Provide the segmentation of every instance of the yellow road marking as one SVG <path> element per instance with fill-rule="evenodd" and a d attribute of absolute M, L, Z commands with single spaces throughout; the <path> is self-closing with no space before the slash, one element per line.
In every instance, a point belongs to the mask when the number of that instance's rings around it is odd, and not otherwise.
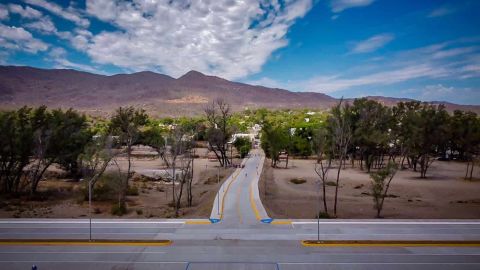
<path fill-rule="evenodd" d="M 225 199 L 229 189 L 232 183 L 236 180 L 238 175 L 240 171 L 240 168 L 237 173 L 237 175 L 233 176 L 233 178 L 227 186 L 227 188 L 222 197 L 222 204 L 221 208 L 220 219 L 223 219 L 224 205 Z"/>
<path fill-rule="evenodd" d="M 301 243 L 303 246 L 310 247 L 480 247 L 480 241 L 394 241 L 382 240 L 374 241 L 376 240 L 366 241 L 316 241 L 302 240 Z"/>
<path fill-rule="evenodd" d="M 0 240 L 0 245 L 9 245 L 7 246 L 16 245 L 23 245 L 46 246 L 167 246 L 172 244 L 172 240 L 140 241 L 142 240 L 134 241 L 130 241 L 122 240 L 124 241 L 106 240 L 93 240 L 90 242 L 87 240 L 25 240 Z"/>
<path fill-rule="evenodd" d="M 292 223 L 293 222 L 289 220 L 283 221 L 275 220 L 273 221 L 269 224 L 278 225 L 291 225 Z"/>
<path fill-rule="evenodd" d="M 255 216 L 257 220 L 261 220 L 261 218 L 255 203 L 253 197 L 253 190 L 252 192 L 253 188 L 252 189 L 253 185 L 253 182 L 250 186 L 250 200 L 251 206 L 255 214 Z"/>
<path fill-rule="evenodd" d="M 211 224 L 211 221 L 207 220 L 189 220 L 185 221 L 185 224 L 194 225 L 204 225 Z"/>

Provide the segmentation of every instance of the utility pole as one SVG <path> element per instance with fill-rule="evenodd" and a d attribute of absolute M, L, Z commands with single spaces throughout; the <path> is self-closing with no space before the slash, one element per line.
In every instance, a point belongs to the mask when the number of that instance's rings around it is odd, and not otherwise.
<path fill-rule="evenodd" d="M 320 231 L 320 222 L 319 224 L 320 216 L 321 203 L 320 200 L 320 184 L 319 182 L 319 186 L 317 190 L 318 196 L 318 201 L 317 218 L 317 241 L 320 241 L 319 237 Z"/>
<path fill-rule="evenodd" d="M 92 239 L 92 212 L 91 208 L 92 196 L 92 180 L 93 179 L 89 180 L 89 213 L 89 241 L 93 240 Z"/>
<path fill-rule="evenodd" d="M 220 187 L 217 193 L 217 214 L 220 215 Z M 219 183 L 219 175 L 220 167 L 218 167 L 217 170 L 217 186 Z"/>

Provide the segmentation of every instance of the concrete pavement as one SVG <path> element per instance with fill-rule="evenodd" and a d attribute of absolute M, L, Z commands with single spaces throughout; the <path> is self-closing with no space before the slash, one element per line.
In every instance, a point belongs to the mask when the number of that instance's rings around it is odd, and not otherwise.
<path fill-rule="evenodd" d="M 266 221 L 270 219 L 267 214 L 261 202 L 258 191 L 258 183 L 262 170 L 265 157 L 263 153 L 260 149 L 253 149 L 248 158 L 244 159 L 242 163 L 243 168 L 238 168 L 222 185 L 217 194 L 212 210 L 211 219 L 220 223 L 223 227 L 246 227 L 258 225 L 260 220 Z"/>

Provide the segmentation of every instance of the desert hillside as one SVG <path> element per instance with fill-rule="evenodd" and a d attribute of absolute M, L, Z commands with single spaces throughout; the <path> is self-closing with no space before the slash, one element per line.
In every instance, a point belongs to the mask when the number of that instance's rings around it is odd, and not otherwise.
<path fill-rule="evenodd" d="M 208 76 L 196 71 L 191 71 L 176 79 L 166 75 L 150 72 L 141 72 L 130 74 L 120 74 L 108 76 L 63 69 L 42 69 L 20 66 L 0 66 L 0 107 L 5 108 L 15 108 L 27 105 L 31 106 L 46 105 L 52 108 L 73 108 L 93 115 L 104 115 L 109 113 L 119 106 L 133 105 L 137 107 L 141 107 L 151 114 L 165 116 L 194 115 L 202 112 L 206 103 L 217 97 L 222 97 L 233 106 L 234 110 L 240 110 L 246 107 L 253 108 L 265 107 L 270 108 L 316 108 L 325 109 L 330 107 L 338 101 L 334 98 L 321 93 L 307 92 L 294 92 L 282 89 L 264 87 L 229 81 L 215 76 Z M 451 110 L 458 109 L 480 111 L 480 106 L 466 106 L 447 103 L 447 109 Z M 402 99 L 380 97 L 370 97 L 391 106 Z"/>

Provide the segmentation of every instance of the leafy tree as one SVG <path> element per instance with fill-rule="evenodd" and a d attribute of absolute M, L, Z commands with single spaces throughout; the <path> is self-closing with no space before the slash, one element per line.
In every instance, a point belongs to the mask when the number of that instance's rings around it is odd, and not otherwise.
<path fill-rule="evenodd" d="M 161 149 L 163 149 L 165 143 L 165 139 L 163 135 L 165 131 L 160 128 L 156 126 L 147 129 L 141 133 L 141 137 L 140 142 L 142 144 L 147 145 L 153 148 L 161 155 L 162 153 Z"/>
<path fill-rule="evenodd" d="M 474 160 L 475 156 L 477 156 L 480 151 L 480 120 L 475 113 L 456 110 L 451 118 L 450 125 L 452 152 L 457 151 L 460 159 L 468 161 L 465 175 L 465 179 L 472 179 Z"/>
<path fill-rule="evenodd" d="M 308 157 L 312 152 L 310 138 L 311 140 L 311 137 L 307 138 L 305 138 L 296 134 L 292 138 L 291 150 L 290 150 L 292 154 L 304 157 Z"/>
<path fill-rule="evenodd" d="M 103 174 L 110 163 L 115 157 L 119 151 L 115 149 L 115 141 L 110 135 L 106 134 L 97 134 L 85 147 L 83 153 L 79 154 L 79 159 L 82 167 L 83 173 L 86 177 L 88 181 L 91 185 L 91 188 L 94 189 L 95 185 L 100 178 Z"/>
<path fill-rule="evenodd" d="M 110 121 L 110 125 L 109 129 L 111 134 L 119 136 L 120 143 L 126 147 L 126 153 L 128 165 L 127 170 L 125 182 L 125 192 L 128 188 L 129 182 L 131 175 L 131 160 L 132 146 L 136 144 L 139 141 L 141 129 L 147 122 L 148 117 L 143 109 L 135 109 L 132 107 L 125 107 L 127 108 L 120 107 L 116 111 Z M 122 204 L 124 203 L 125 197 L 123 196 L 122 200 Z"/>
<path fill-rule="evenodd" d="M 362 164 L 364 160 L 368 172 L 370 172 L 372 165 L 376 159 L 382 157 L 388 145 L 389 139 L 389 132 L 391 121 L 391 110 L 385 106 L 373 100 L 363 99 L 356 99 L 353 103 L 352 109 L 353 119 L 353 127 L 352 146 L 359 150 Z"/>
<path fill-rule="evenodd" d="M 46 170 L 55 162 L 56 156 L 54 143 L 56 143 L 53 139 L 54 134 L 53 134 L 58 127 L 54 122 L 51 113 L 48 111 L 46 106 L 42 106 L 33 110 L 31 118 L 32 128 L 34 132 L 33 141 L 33 152 L 32 161 L 29 167 L 29 173 L 30 193 L 33 194 L 36 192 L 39 182 L 42 178 Z"/>
<path fill-rule="evenodd" d="M 382 217 L 380 215 L 383 208 L 384 201 L 387 196 L 390 185 L 397 171 L 398 167 L 395 162 L 389 162 L 385 168 L 382 168 L 375 172 L 369 173 L 372 180 L 372 184 L 371 187 L 372 191 L 372 195 L 374 202 L 374 207 L 377 211 L 376 217 L 378 218 Z"/>
<path fill-rule="evenodd" d="M 33 134 L 31 118 L 31 108 L 23 107 L 16 111 L 0 112 L 0 181 L 2 192 L 7 193 L 17 193 L 23 188 L 20 186 L 24 170 L 29 163 L 29 158 L 32 153 L 33 143 Z"/>
<path fill-rule="evenodd" d="M 266 154 L 267 157 L 271 159 L 271 166 L 276 168 L 281 152 L 286 150 L 288 146 L 288 136 L 289 130 L 280 126 L 273 126 L 268 122 L 264 124 L 262 130 L 261 145 Z"/>
<path fill-rule="evenodd" d="M 88 125 L 86 117 L 71 109 L 64 112 L 60 110 L 54 110 L 52 113 L 52 122 L 54 129 L 52 135 L 52 139 L 55 143 L 51 145 L 51 150 L 56 157 L 56 162 L 58 163 L 75 178 L 79 178 L 81 174 L 79 166 L 79 156 L 83 153 L 86 146 L 91 140 L 93 135 L 91 131 L 88 129 Z"/>
<path fill-rule="evenodd" d="M 420 178 L 426 178 L 427 171 L 431 164 L 441 152 L 440 150 L 444 148 L 448 141 L 448 130 L 449 116 L 442 105 L 437 106 L 425 104 L 422 104 L 418 111 L 407 118 L 407 121 L 411 121 L 412 129 L 412 133 L 408 145 L 410 154 L 413 155 L 414 159 L 420 166 Z"/>
<path fill-rule="evenodd" d="M 241 158 L 243 158 L 248 154 L 251 149 L 252 144 L 250 140 L 247 138 L 237 137 L 233 144 L 237 150 L 240 154 Z"/>

